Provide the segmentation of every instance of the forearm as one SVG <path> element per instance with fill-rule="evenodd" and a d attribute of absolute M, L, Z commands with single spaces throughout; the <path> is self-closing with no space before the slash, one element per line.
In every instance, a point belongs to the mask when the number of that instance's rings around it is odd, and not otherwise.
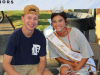
<path fill-rule="evenodd" d="M 58 61 L 64 64 L 68 64 L 72 66 L 73 67 L 75 67 L 74 63 L 70 61 L 64 59 L 60 57 L 56 58 Z"/>
<path fill-rule="evenodd" d="M 7 63 L 3 63 L 2 65 L 3 69 L 7 72 L 8 75 L 20 75 L 20 74 L 16 72 L 12 65 Z"/>
<path fill-rule="evenodd" d="M 89 58 L 82 58 L 82 59 L 79 63 L 75 68 L 76 71 L 79 71 L 86 63 L 88 59 Z"/>
<path fill-rule="evenodd" d="M 46 65 L 46 61 L 41 61 L 40 63 L 39 61 L 38 67 L 38 71 L 37 72 L 42 74 L 45 69 Z"/>
<path fill-rule="evenodd" d="M 44 64 L 44 62 L 40 62 L 38 65 L 38 71 L 36 71 L 42 74 L 45 69 L 46 65 L 46 61 Z"/>

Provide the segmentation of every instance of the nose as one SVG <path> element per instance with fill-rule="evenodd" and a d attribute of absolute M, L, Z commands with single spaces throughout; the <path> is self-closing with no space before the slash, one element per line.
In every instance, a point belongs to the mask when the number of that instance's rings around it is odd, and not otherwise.
<path fill-rule="evenodd" d="M 59 26 L 59 22 L 56 22 L 56 26 Z"/>
<path fill-rule="evenodd" d="M 31 19 L 30 22 L 33 23 L 34 23 L 34 19 Z"/>

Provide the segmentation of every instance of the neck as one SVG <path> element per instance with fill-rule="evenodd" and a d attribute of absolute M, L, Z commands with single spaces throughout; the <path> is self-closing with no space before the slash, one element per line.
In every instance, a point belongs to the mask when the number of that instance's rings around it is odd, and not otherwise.
<path fill-rule="evenodd" d="M 60 33 L 58 32 L 56 32 L 58 36 L 59 36 L 63 37 L 67 35 L 66 32 L 67 34 L 67 26 L 64 31 Z"/>
<path fill-rule="evenodd" d="M 30 31 L 26 29 L 25 30 L 22 26 L 22 31 L 25 36 L 29 38 L 30 37 L 31 37 L 34 32 L 35 31 Z"/>

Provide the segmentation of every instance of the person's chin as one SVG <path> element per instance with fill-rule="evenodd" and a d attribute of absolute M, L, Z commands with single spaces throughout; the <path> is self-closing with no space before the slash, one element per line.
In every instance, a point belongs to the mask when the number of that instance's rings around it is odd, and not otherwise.
<path fill-rule="evenodd" d="M 32 27 L 29 27 L 29 31 L 30 29 L 31 31 L 35 29 L 36 26 Z"/>
<path fill-rule="evenodd" d="M 57 32 L 60 32 L 62 30 L 60 29 L 56 29 Z"/>
<path fill-rule="evenodd" d="M 36 28 L 30 28 L 28 30 L 32 31 Z"/>

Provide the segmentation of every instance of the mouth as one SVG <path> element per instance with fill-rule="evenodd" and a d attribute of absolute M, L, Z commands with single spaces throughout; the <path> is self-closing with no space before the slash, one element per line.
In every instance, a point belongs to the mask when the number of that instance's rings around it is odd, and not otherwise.
<path fill-rule="evenodd" d="M 56 27 L 56 29 L 60 29 L 62 27 Z"/>
<path fill-rule="evenodd" d="M 31 27 L 34 27 L 36 25 L 34 24 L 27 24 Z"/>
<path fill-rule="evenodd" d="M 55 28 L 59 28 L 61 27 L 57 27 Z"/>

